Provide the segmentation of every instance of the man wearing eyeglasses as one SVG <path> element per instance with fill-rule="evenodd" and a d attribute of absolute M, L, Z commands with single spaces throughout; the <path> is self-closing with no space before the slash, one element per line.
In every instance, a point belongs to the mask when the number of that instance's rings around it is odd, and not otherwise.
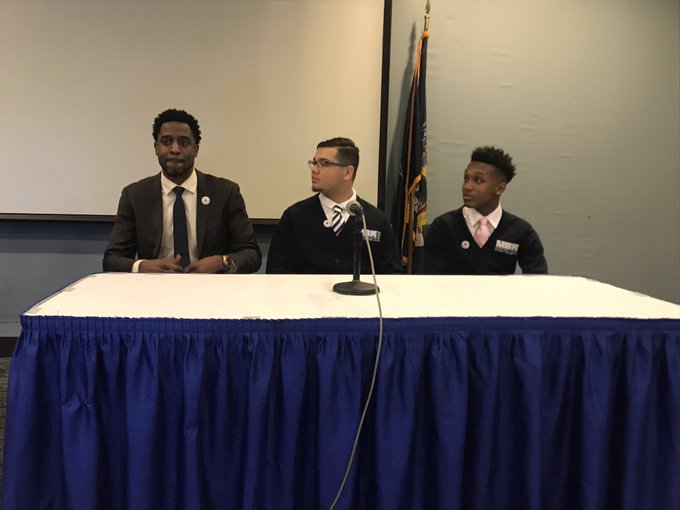
<path fill-rule="evenodd" d="M 267 273 L 348 274 L 353 273 L 353 245 L 354 221 L 362 222 L 360 216 L 350 216 L 346 205 L 355 200 L 361 204 L 366 218 L 366 230 L 363 235 L 361 268 L 364 273 L 370 272 L 370 264 L 365 239 L 370 242 L 377 274 L 402 273 L 397 243 L 387 218 L 381 211 L 358 196 L 353 186 L 359 163 L 359 150 L 352 140 L 345 138 L 334 138 L 319 143 L 313 159 L 308 162 L 311 172 L 312 190 L 318 193 L 307 199 L 296 203 L 285 210 L 273 235 L 267 259 Z"/>

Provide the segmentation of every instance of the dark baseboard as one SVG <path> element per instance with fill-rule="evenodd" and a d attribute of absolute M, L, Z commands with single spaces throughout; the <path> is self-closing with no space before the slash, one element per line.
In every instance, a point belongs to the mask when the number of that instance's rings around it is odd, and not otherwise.
<path fill-rule="evenodd" d="M 13 351 L 18 339 L 15 337 L 0 337 L 0 357 L 12 357 Z"/>

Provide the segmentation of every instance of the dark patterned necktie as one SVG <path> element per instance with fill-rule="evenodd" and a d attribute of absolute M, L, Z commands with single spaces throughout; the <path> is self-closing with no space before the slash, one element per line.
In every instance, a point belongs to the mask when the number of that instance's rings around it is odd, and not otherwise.
<path fill-rule="evenodd" d="M 339 235 L 344 225 L 342 214 L 343 208 L 339 205 L 334 205 L 333 208 L 334 214 L 331 222 L 331 226 L 337 237 Z"/>
<path fill-rule="evenodd" d="M 174 254 L 181 256 L 180 265 L 184 267 L 188 266 L 190 262 L 188 243 L 187 223 L 186 218 L 185 205 L 182 196 L 184 188 L 180 186 L 176 186 L 173 190 L 176 196 L 173 207 L 173 228 Z"/>

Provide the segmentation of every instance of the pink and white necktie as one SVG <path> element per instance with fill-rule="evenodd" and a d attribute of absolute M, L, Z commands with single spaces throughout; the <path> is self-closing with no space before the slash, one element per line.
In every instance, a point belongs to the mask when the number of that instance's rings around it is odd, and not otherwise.
<path fill-rule="evenodd" d="M 475 233 L 474 238 L 479 247 L 483 247 L 487 241 L 490 235 L 488 228 L 488 217 L 483 217 L 478 221 L 478 226 Z"/>

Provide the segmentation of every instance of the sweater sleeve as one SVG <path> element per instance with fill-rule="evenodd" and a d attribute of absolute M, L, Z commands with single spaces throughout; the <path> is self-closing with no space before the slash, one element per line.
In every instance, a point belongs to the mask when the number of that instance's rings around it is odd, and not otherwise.
<path fill-rule="evenodd" d="M 447 233 L 446 223 L 440 217 L 435 219 L 431 225 L 427 228 L 425 240 L 425 274 L 450 274 L 449 266 L 448 247 L 451 243 Z"/>
<path fill-rule="evenodd" d="M 518 253 L 518 263 L 524 274 L 548 274 L 547 262 L 544 255 L 544 249 L 537 233 L 530 225 L 525 241 L 521 243 Z"/>
<path fill-rule="evenodd" d="M 380 258 L 376 263 L 376 272 L 380 274 L 399 274 L 403 273 L 403 269 L 396 237 L 387 218 L 385 216 L 380 223 L 381 237 L 381 243 Z"/>
<path fill-rule="evenodd" d="M 271 274 L 290 274 L 295 273 L 294 245 L 292 225 L 290 209 L 287 209 L 283 214 L 274 232 L 271 242 L 267 258 L 266 273 Z"/>

